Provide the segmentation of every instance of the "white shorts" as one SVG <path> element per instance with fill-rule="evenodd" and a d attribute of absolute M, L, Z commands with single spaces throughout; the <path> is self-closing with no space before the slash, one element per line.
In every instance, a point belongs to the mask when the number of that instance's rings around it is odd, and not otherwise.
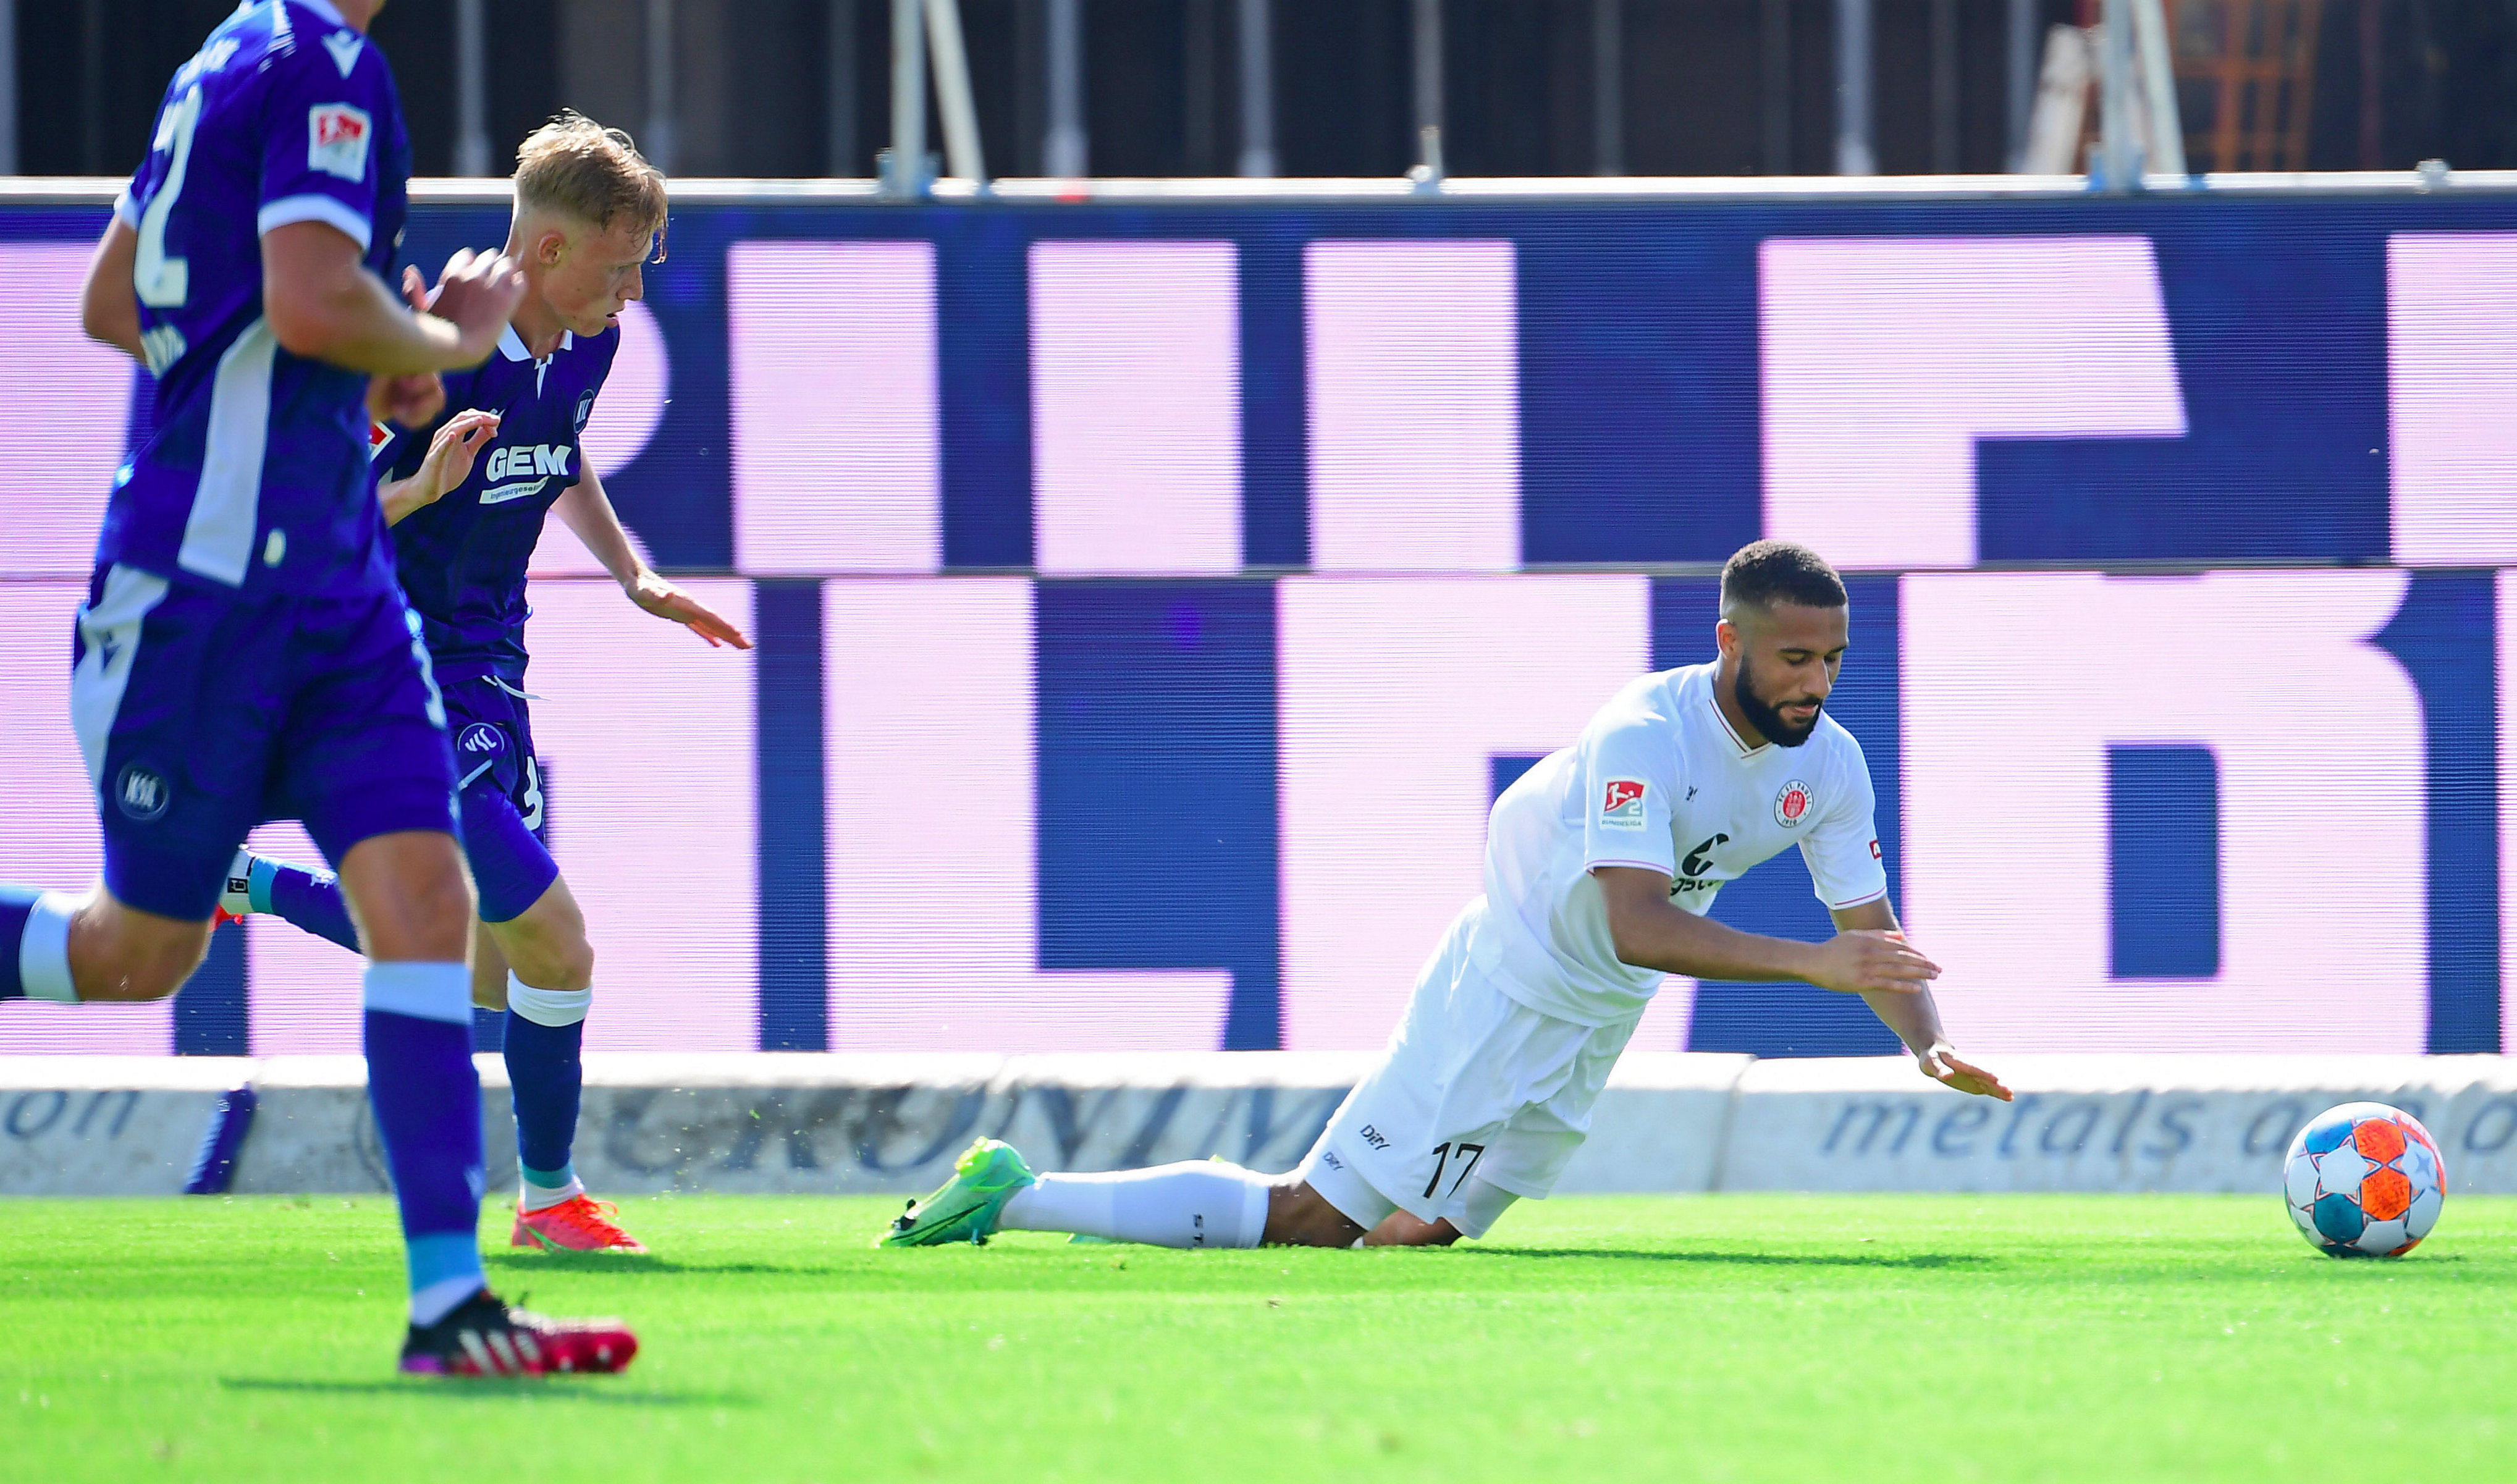
<path fill-rule="evenodd" d="M 1462 911 L 1426 965 L 1381 1064 L 1346 1097 L 1298 1172 L 1338 1210 L 1368 1230 L 1397 1208 L 1428 1222 L 1447 1218 L 1464 1236 L 1480 1236 L 1514 1198 L 1544 1199 L 1587 1133 L 1592 1109 L 1635 1026 L 1634 1019 L 1597 1028 L 1551 1017 L 1508 997 L 1475 968 L 1468 945 L 1487 907 L 1482 896 Z"/>

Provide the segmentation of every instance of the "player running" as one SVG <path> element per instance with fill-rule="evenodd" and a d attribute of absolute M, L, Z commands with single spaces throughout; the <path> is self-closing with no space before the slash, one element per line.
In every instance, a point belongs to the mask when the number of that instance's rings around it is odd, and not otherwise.
<path fill-rule="evenodd" d="M 507 255 L 521 265 L 527 287 L 493 354 L 481 367 L 446 378 L 449 417 L 393 437 L 377 453 L 383 515 L 392 528 L 402 589 L 416 612 L 454 737 L 462 841 L 480 895 L 472 997 L 505 1013 L 504 1045 L 519 1139 L 520 1188 L 511 1247 L 646 1252 L 618 1223 L 616 1207 L 590 1199 L 573 1168 L 572 1148 L 580 1106 L 582 1025 L 591 1005 L 593 958 L 580 911 L 542 839 L 542 800 L 524 687 L 527 567 L 554 509 L 642 610 L 686 624 L 709 643 L 751 647 L 740 629 L 647 568 L 632 546 L 581 446 L 581 435 L 619 346 L 619 313 L 643 294 L 643 267 L 655 252 L 668 208 L 663 178 L 623 134 L 568 111 L 522 143 Z M 239 851 L 230 869 L 222 913 L 272 912 L 357 953 L 361 940 L 332 874 Z M 419 299 L 418 276 L 408 272 L 405 291 Z"/>
<path fill-rule="evenodd" d="M 1586 1133 L 1594 1101 L 1665 973 L 1718 980 L 1801 981 L 1862 996 L 1931 1077 L 1961 1091 L 2010 1098 L 1997 1078 L 1957 1058 L 1943 1033 L 1928 986 L 1941 970 L 1900 936 L 1873 826 L 1874 792 L 1858 742 L 1822 710 L 1848 643 L 1848 596 L 1836 573 L 1806 546 L 1760 540 L 1734 554 L 1724 571 L 1718 660 L 1636 679 L 1593 717 L 1578 742 L 1535 765 L 1498 798 L 1490 818 L 1484 895 L 1468 904 L 1428 962 L 1381 1063 L 1347 1097 L 1299 1169 L 1277 1178 L 1213 1161 L 1104 1174 L 1033 1174 L 1012 1147 L 983 1138 L 960 1159 L 955 1178 L 898 1219 L 880 1241 L 893 1247 L 983 1240 L 999 1229 L 1061 1231 L 1171 1247 L 1439 1245 L 1483 1234 L 1515 1199 L 1544 1199 Z M 1821 945 L 1747 934 L 1704 916 L 1721 885 L 1796 843 L 1839 932 Z"/>
<path fill-rule="evenodd" d="M 258 822 L 297 817 L 334 863 L 364 931 L 363 1031 L 372 1104 L 400 1203 L 411 1290 L 402 1370 L 433 1375 L 620 1370 L 637 1343 L 616 1321 L 557 1322 L 507 1307 L 488 1290 L 476 1236 L 483 1163 L 465 953 L 471 898 L 452 833 L 452 754 L 418 625 L 394 581 L 365 452 L 370 393 L 427 412 L 438 374 L 489 356 L 525 284 L 505 256 L 456 254 L 427 314 L 406 311 L 381 279 L 405 224 L 409 150 L 387 63 L 363 35 L 382 0 L 249 0 L 223 21 L 167 86 L 149 148 L 93 257 L 81 307 L 87 332 L 142 360 L 158 378 L 158 429 L 116 477 L 75 639 L 70 712 L 101 806 L 105 880 L 87 893 L 0 888 L 0 999 L 146 1000 L 171 996 L 202 959 L 233 850 Z"/>

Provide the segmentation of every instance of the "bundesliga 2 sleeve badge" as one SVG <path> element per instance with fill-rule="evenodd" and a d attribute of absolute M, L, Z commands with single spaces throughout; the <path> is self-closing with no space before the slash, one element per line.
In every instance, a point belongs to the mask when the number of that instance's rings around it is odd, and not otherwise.
<path fill-rule="evenodd" d="M 1645 799 L 1647 786 L 1642 781 L 1612 779 L 1606 783 L 1600 810 L 1600 823 L 1603 827 L 1631 829 L 1642 829 L 1645 825 Z"/>

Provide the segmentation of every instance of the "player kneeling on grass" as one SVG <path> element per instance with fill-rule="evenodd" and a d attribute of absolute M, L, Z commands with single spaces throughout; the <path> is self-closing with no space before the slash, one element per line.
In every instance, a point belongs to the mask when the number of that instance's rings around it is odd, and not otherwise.
<path fill-rule="evenodd" d="M 1848 644 L 1848 594 L 1816 553 L 1789 542 L 1759 541 L 1737 552 L 1724 570 L 1717 660 L 1637 679 L 1595 715 L 1576 743 L 1535 764 L 1495 802 L 1485 857 L 1486 892 L 1463 910 L 1423 970 L 1380 1065 L 1348 1095 L 1300 1168 L 1279 1178 L 1210 1161 L 1108 1174 L 1034 1174 L 1009 1145 L 982 1139 L 960 1159 L 955 1179 L 898 1218 L 881 1242 L 898 1247 L 983 1240 L 999 1229 L 1062 1231 L 1172 1247 L 1436 1245 L 1482 1235 L 1515 1199 L 1544 1199 L 1586 1133 L 1594 1101 L 1665 973 L 1730 981 L 1801 981 L 1862 996 L 1931 1077 L 1960 1091 L 2009 1099 L 1997 1078 L 1954 1056 L 1928 989 L 1941 970 L 1902 938 L 1890 901 L 1873 820 L 1874 791 L 1858 742 L 1822 710 Z M 1721 885 L 1797 844 L 1839 933 L 1820 945 L 1742 933 L 1704 916 Z"/>
<path fill-rule="evenodd" d="M 643 294 L 643 272 L 666 220 L 665 183 L 624 135 L 569 112 L 532 133 L 520 148 L 508 255 L 522 267 L 527 287 L 495 353 L 477 369 L 446 377 L 448 416 L 417 430 L 395 430 L 375 456 L 403 591 L 420 619 L 454 742 L 462 843 L 480 893 L 472 992 L 476 1004 L 505 1011 L 504 1046 L 519 1138 L 520 1194 L 511 1247 L 645 1252 L 608 1204 L 593 1201 L 574 1173 L 572 1150 L 580 1102 L 582 1026 L 591 1006 L 593 958 L 580 911 L 542 839 L 542 796 L 524 690 L 527 567 L 554 509 L 643 610 L 689 626 L 711 644 L 750 645 L 736 627 L 648 569 L 631 544 L 581 446 L 581 436 L 619 346 L 619 313 Z M 231 869 L 223 913 L 272 912 L 356 952 L 360 944 L 338 882 L 330 873 L 240 853 Z"/>

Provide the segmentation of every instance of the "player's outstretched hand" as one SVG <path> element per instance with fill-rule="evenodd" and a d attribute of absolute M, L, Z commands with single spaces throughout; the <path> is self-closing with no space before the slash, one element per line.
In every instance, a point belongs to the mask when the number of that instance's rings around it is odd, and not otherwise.
<path fill-rule="evenodd" d="M 713 647 L 728 644 L 742 651 L 753 648 L 752 642 L 734 624 L 652 571 L 642 571 L 626 587 L 631 600 L 648 613 L 684 624 Z"/>
<path fill-rule="evenodd" d="M 1939 1042 L 1917 1056 L 1917 1061 L 1924 1074 L 1960 1092 L 1988 1096 L 2007 1102 L 2013 1100 L 2013 1093 L 1995 1075 L 1958 1058 L 1946 1042 Z"/>
<path fill-rule="evenodd" d="M 1910 994 L 1925 991 L 1941 969 L 1904 940 L 1901 934 L 1891 930 L 1856 929 L 1844 931 L 1817 947 L 1818 964 L 1812 981 L 1824 989 L 1851 994 L 1889 993 Z"/>
<path fill-rule="evenodd" d="M 431 504 L 467 480 L 483 444 L 495 435 L 501 420 L 497 413 L 476 408 L 463 410 L 448 420 L 434 435 L 428 451 L 413 479 L 414 505 Z"/>
<path fill-rule="evenodd" d="M 428 312 L 455 325 L 463 358 L 457 365 L 473 365 L 487 359 L 494 349 L 525 290 L 525 277 L 513 260 L 498 252 L 477 254 L 466 248 L 450 257 L 429 301 Z"/>

